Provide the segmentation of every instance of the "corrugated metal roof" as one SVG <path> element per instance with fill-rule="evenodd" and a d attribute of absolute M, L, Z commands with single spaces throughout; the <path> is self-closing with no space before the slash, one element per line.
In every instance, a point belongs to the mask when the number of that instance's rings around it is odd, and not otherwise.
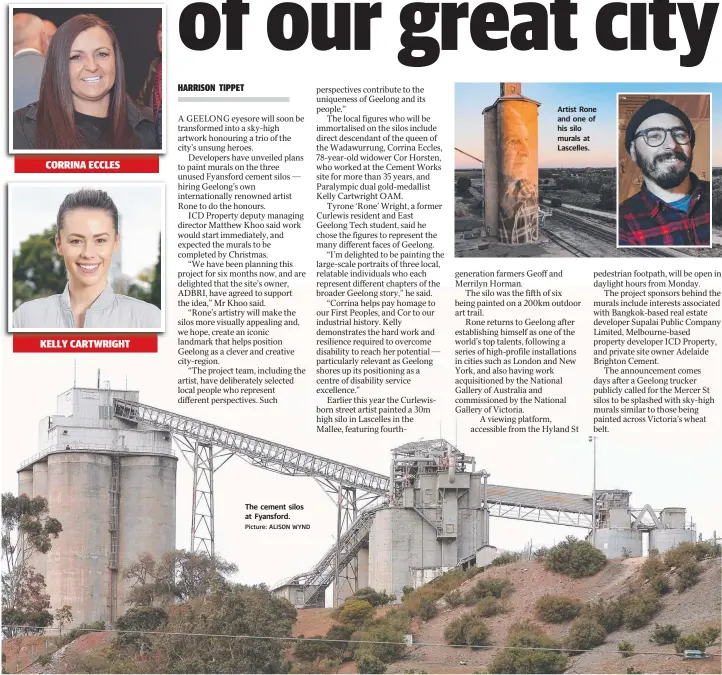
<path fill-rule="evenodd" d="M 592 513 L 592 503 L 591 496 L 577 494 L 504 486 L 488 484 L 487 489 L 488 500 L 510 505 L 520 505 L 525 507 L 567 511 L 590 514 Z"/>

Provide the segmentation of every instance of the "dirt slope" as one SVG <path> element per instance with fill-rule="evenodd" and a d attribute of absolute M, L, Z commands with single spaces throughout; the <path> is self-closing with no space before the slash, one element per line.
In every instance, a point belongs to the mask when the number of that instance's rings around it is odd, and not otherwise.
<path fill-rule="evenodd" d="M 545 594 L 566 595 L 586 601 L 614 597 L 624 592 L 644 559 L 612 560 L 600 573 L 590 578 L 573 579 L 546 571 L 541 564 L 533 562 L 516 563 L 488 570 L 468 581 L 461 587 L 463 592 L 474 585 L 483 575 L 511 579 L 517 590 L 508 598 L 509 613 L 485 619 L 491 631 L 491 643 L 503 645 L 509 626 L 523 619 L 534 619 L 534 606 L 538 598 Z M 667 654 L 674 651 L 673 646 L 658 647 L 648 641 L 653 625 L 636 631 L 621 630 L 609 635 L 606 643 L 592 652 L 571 658 L 568 673 L 625 673 L 630 665 L 642 672 L 673 673 L 720 673 L 720 658 L 714 658 L 699 662 L 687 661 Z M 421 669 L 431 673 L 471 673 L 475 671 L 486 671 L 494 653 L 493 649 L 480 651 L 445 646 L 444 629 L 453 619 L 473 609 L 464 606 L 451 609 L 445 607 L 434 620 L 420 624 L 413 641 L 433 645 L 412 647 L 406 658 L 389 666 L 388 672 L 402 673 L 410 669 Z M 720 621 L 720 560 L 703 562 L 704 571 L 699 584 L 683 594 L 674 593 L 663 598 L 664 607 L 654 620 L 659 623 L 673 623 L 684 633 L 694 632 L 699 627 Z M 627 640 L 635 644 L 638 651 L 666 652 L 659 656 L 641 654 L 625 659 L 617 653 L 617 642 Z M 562 641 L 570 624 L 542 624 L 551 637 Z M 708 653 L 719 653 L 719 645 L 715 645 Z"/>

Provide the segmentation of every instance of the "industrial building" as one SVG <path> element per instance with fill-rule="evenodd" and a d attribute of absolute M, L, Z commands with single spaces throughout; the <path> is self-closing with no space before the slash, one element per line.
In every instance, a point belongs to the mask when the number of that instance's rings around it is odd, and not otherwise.
<path fill-rule="evenodd" d="M 53 610 L 69 604 L 72 608 L 74 624 L 104 620 L 109 625 L 126 611 L 125 598 L 127 590 L 121 572 L 146 551 L 157 557 L 175 547 L 176 497 L 176 460 L 169 433 L 140 426 L 113 416 L 113 398 L 138 401 L 139 392 L 112 390 L 107 386 L 103 388 L 72 388 L 57 397 L 57 414 L 44 418 L 39 424 L 39 452 L 21 465 L 18 472 L 19 494 L 47 497 L 50 514 L 61 522 L 63 531 L 47 555 L 34 555 L 29 563 L 44 575 Z"/>
<path fill-rule="evenodd" d="M 327 588 L 334 586 L 336 603 L 364 586 L 401 596 L 404 586 L 417 587 L 453 568 L 488 564 L 498 555 L 489 519 L 503 518 L 578 528 L 609 558 L 642 555 L 645 535 L 649 546 L 663 552 L 682 542 L 696 540 L 694 525 L 687 522 L 685 508 L 632 508 L 628 490 L 596 490 L 596 505 L 588 495 L 489 484 L 486 469 L 477 470 L 476 460 L 442 439 L 408 443 L 392 450 L 390 475 L 377 473 L 140 403 L 138 391 L 112 390 L 109 385 L 93 389 L 73 387 L 58 397 L 57 413 L 40 421 L 39 453 L 22 464 L 18 472 L 19 493 L 47 497 L 51 514 L 62 522 L 63 531 L 47 556 L 37 556 L 30 562 L 45 576 L 53 610 L 70 604 L 75 624 L 103 620 L 110 625 L 127 609 L 122 571 L 146 551 L 157 558 L 176 547 L 176 446 L 193 472 L 192 515 L 190 550 L 215 555 L 213 475 L 235 455 L 260 468 L 287 476 L 314 478 L 338 503 L 340 536 L 311 569 L 291 577 L 272 590 L 298 607 L 324 606 Z"/>

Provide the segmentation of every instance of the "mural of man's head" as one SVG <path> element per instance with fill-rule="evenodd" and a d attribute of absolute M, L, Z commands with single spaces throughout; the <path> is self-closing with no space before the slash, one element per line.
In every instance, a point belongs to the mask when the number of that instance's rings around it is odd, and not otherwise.
<path fill-rule="evenodd" d="M 511 174 L 505 178 L 512 180 L 523 178 L 528 178 L 528 166 L 530 155 L 530 136 L 529 131 L 520 113 L 512 108 L 506 111 L 505 132 L 502 151 L 511 161 L 504 164 L 511 169 Z"/>
<path fill-rule="evenodd" d="M 639 108 L 630 119 L 625 132 L 625 145 L 631 157 L 639 167 L 644 177 L 663 189 L 668 190 L 679 186 L 688 176 L 691 168 L 695 141 L 695 130 L 688 116 L 680 109 L 668 102 L 661 99 L 650 99 Z"/>

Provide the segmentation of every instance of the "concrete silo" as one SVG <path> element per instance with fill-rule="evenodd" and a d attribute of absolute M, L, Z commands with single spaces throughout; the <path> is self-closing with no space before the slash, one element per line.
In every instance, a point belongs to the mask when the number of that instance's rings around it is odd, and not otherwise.
<path fill-rule="evenodd" d="M 540 103 L 522 95 L 521 83 L 501 83 L 499 98 L 490 106 L 483 110 L 484 120 L 485 208 L 485 222 L 488 234 L 498 236 L 499 241 L 506 244 L 522 244 L 535 242 L 539 239 L 538 197 L 538 110 Z"/>
<path fill-rule="evenodd" d="M 44 573 L 52 609 L 71 605 L 75 624 L 103 620 L 109 626 L 128 609 L 125 603 L 126 589 L 122 579 L 122 571 L 143 553 L 149 553 L 156 558 L 175 547 L 175 497 L 177 460 L 173 452 L 169 433 L 145 428 L 113 416 L 113 398 L 138 401 L 139 392 L 104 389 L 72 388 L 58 397 L 58 414 L 42 419 L 40 426 L 40 452 L 22 465 L 18 473 L 20 491 L 47 497 L 50 514 L 61 522 L 63 531 L 46 556 L 33 556 L 33 566 Z"/>
<path fill-rule="evenodd" d="M 661 526 L 655 529 L 650 532 L 649 547 L 658 550 L 660 554 L 665 552 L 685 542 L 695 542 L 696 538 L 696 530 L 693 524 L 687 527 L 686 516 L 686 509 L 682 508 L 673 508 L 667 507 L 661 511 L 659 519 Z"/>

